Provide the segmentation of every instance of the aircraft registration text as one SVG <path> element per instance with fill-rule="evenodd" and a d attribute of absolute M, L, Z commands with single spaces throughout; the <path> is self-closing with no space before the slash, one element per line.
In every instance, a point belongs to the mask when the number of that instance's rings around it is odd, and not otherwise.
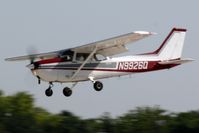
<path fill-rule="evenodd" d="M 137 70 L 148 69 L 148 61 L 128 61 L 130 62 L 126 61 L 128 62 L 119 62 L 118 65 L 118 70 Z"/>

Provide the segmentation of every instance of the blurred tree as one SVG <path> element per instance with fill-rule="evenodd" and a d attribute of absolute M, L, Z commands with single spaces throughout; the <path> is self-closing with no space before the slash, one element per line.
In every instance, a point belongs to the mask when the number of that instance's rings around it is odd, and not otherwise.
<path fill-rule="evenodd" d="M 168 118 L 164 113 L 166 112 L 165 110 L 161 109 L 158 107 L 138 107 L 137 109 L 129 111 L 127 114 L 117 119 L 117 126 L 116 126 L 118 131 L 121 132 L 127 133 L 131 132 L 140 133 L 152 133 L 163 132 L 167 132 L 166 129 L 166 125 Z"/>
<path fill-rule="evenodd" d="M 7 103 L 5 97 L 4 98 L 3 93 L 0 89 L 0 133 L 8 133 L 5 128 L 5 124 L 4 124 L 7 110 L 6 107 Z"/>
<path fill-rule="evenodd" d="M 112 133 L 173 133 L 199 133 L 199 111 L 191 111 L 183 113 L 168 113 L 168 111 L 162 109 L 157 106 L 153 107 L 139 107 L 135 109 L 130 111 L 122 116 L 113 119 L 110 113 L 104 113 L 100 118 L 92 119 L 82 119 L 72 113 L 67 111 L 63 111 L 58 114 L 53 114 L 46 111 L 45 109 L 34 106 L 34 100 L 32 96 L 24 92 L 20 92 L 14 95 L 10 96 L 5 96 L 1 90 L 0 93 L 0 133 L 63 133 Z"/>
<path fill-rule="evenodd" d="M 10 132 L 14 132 L 27 133 L 27 132 L 31 133 L 36 132 L 35 129 L 35 125 L 36 121 L 34 119 L 33 100 L 32 96 L 27 94 L 23 92 L 20 92 L 15 95 L 6 97 L 5 98 L 4 102 L 5 102 L 4 106 L 5 110 L 4 115 L 4 122 L 6 130 Z"/>
<path fill-rule="evenodd" d="M 186 133 L 199 133 L 199 111 L 189 111 L 191 112 L 181 113 L 177 114 L 174 118 L 173 116 L 171 120 L 169 123 L 169 127 L 171 131 L 171 133 L 177 133 L 175 132 Z"/>
<path fill-rule="evenodd" d="M 85 122 L 78 117 L 74 115 L 70 112 L 66 111 L 63 111 L 59 114 L 58 115 L 60 118 L 61 116 L 61 122 L 60 120 L 58 127 L 59 125 L 59 130 L 56 130 L 60 133 L 79 133 L 77 132 L 81 133 L 79 132 L 84 133 L 88 133 L 86 122 Z"/>
<path fill-rule="evenodd" d="M 84 120 L 87 126 L 88 133 L 96 133 L 100 132 L 101 128 L 101 120 L 95 119 L 86 119 L 88 120 Z"/>
<path fill-rule="evenodd" d="M 115 120 L 111 118 L 111 114 L 107 112 L 105 112 L 101 117 L 99 120 L 102 121 L 98 124 L 100 124 L 100 128 L 101 128 L 100 132 L 111 133 L 116 132 L 115 129 L 115 123 L 114 122 Z"/>

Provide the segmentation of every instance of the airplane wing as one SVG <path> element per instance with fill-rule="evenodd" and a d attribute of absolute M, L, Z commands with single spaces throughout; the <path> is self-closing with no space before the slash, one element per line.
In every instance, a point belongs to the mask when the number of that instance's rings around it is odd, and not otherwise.
<path fill-rule="evenodd" d="M 59 51 L 54 51 L 56 52 L 52 52 L 44 53 L 36 54 L 21 56 L 9 58 L 4 59 L 7 61 L 21 61 L 25 60 L 38 59 L 42 59 L 53 58 L 58 57 L 59 53 Z"/>
<path fill-rule="evenodd" d="M 156 33 L 141 31 L 136 31 L 138 32 L 134 32 L 126 34 L 119 36 L 104 40 L 96 42 L 81 46 L 70 49 L 73 51 L 87 53 L 91 53 L 95 47 L 97 47 L 96 54 L 101 54 L 105 56 L 110 56 L 122 53 L 128 51 L 128 49 L 124 46 L 127 44 L 132 43 L 149 36 L 154 34 Z"/>
<path fill-rule="evenodd" d="M 154 33 L 142 31 L 136 31 L 138 32 L 134 32 L 126 34 L 108 39 L 92 43 L 81 46 L 79 46 L 74 48 L 62 50 L 52 52 L 36 54 L 29 55 L 23 56 L 14 57 L 5 59 L 7 61 L 19 61 L 35 59 L 42 59 L 55 58 L 60 56 L 66 51 L 70 50 L 75 52 L 86 53 L 92 53 L 94 49 L 96 50 L 95 54 L 101 54 L 105 56 L 110 56 L 122 53 L 128 51 L 128 50 L 125 46 L 125 45 L 139 40 L 154 34 Z"/>

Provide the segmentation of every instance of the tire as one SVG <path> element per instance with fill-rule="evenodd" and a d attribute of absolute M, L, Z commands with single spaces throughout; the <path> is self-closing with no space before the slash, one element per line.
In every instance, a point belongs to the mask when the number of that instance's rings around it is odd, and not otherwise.
<path fill-rule="evenodd" d="M 72 95 L 72 90 L 70 88 L 66 87 L 63 89 L 63 92 L 64 96 L 68 97 Z"/>
<path fill-rule="evenodd" d="M 49 97 L 53 95 L 53 92 L 51 88 L 48 88 L 47 90 L 46 88 L 45 95 Z"/>
<path fill-rule="evenodd" d="M 96 81 L 94 84 L 94 89 L 97 91 L 101 91 L 103 89 L 103 85 L 100 81 Z"/>

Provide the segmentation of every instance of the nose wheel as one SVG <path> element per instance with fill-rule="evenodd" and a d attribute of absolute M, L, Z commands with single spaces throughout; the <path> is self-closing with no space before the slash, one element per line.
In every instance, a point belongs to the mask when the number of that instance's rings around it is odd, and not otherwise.
<path fill-rule="evenodd" d="M 50 86 L 47 90 L 46 88 L 45 95 L 49 97 L 52 96 L 53 92 Z"/>
<path fill-rule="evenodd" d="M 53 92 L 51 88 L 53 87 L 53 84 L 51 83 L 49 83 L 49 86 L 47 90 L 46 88 L 45 95 L 49 97 L 53 95 Z"/>

